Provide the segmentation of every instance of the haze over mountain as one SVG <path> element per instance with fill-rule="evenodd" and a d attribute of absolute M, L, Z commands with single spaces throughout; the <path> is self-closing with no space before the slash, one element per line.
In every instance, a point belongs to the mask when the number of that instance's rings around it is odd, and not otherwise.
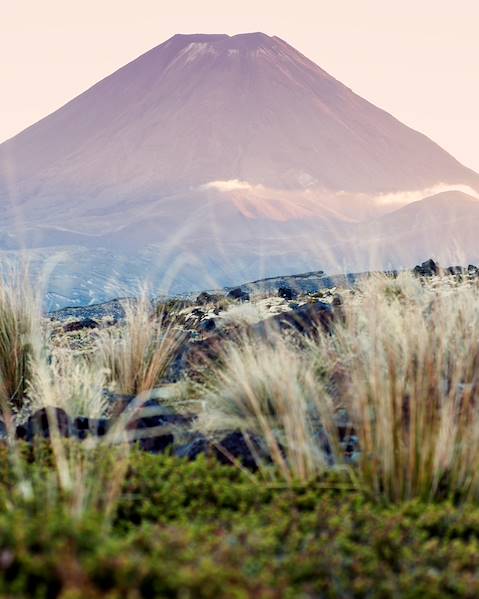
<path fill-rule="evenodd" d="M 361 98 L 279 38 L 257 33 L 240 35 L 176 35 L 103 80 L 49 116 L 0 146 L 0 246 L 4 251 L 2 261 L 15 260 L 18 248 L 27 247 L 37 269 L 63 251 L 48 288 L 67 302 L 100 300 L 118 293 L 118 284 L 128 292 L 135 278 L 152 277 L 154 286 L 179 291 L 207 287 L 210 281 L 222 284 L 303 268 L 367 268 L 380 249 L 383 266 L 407 265 L 417 250 L 426 252 L 417 259 L 429 257 L 440 240 L 444 253 L 453 248 L 466 258 L 476 250 L 466 246 L 470 237 L 458 235 L 456 211 L 468 227 L 468 214 L 476 216 L 479 175 L 463 166 L 432 141 Z M 435 195 L 436 190 L 468 190 L 470 199 L 456 192 L 423 201 L 420 212 L 414 204 L 396 211 L 411 200 Z M 379 230 L 384 231 L 384 242 L 378 243 Z"/>

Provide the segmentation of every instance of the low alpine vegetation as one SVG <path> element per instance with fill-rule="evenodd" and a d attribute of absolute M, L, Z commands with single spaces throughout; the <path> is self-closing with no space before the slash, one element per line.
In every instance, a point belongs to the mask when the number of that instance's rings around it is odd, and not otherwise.
<path fill-rule="evenodd" d="M 162 311 L 156 316 L 147 294 L 145 292 L 136 302 L 132 301 L 126 304 L 124 325 L 120 328 L 109 328 L 99 338 L 94 357 L 105 367 L 108 373 L 110 383 L 118 393 L 126 395 L 137 395 L 148 392 L 156 388 L 161 379 L 165 374 L 180 345 L 182 336 L 174 326 L 174 321 L 168 320 L 166 324 Z"/>
<path fill-rule="evenodd" d="M 411 596 L 476 596 L 477 506 L 479 495 L 479 288 L 477 275 L 441 273 L 436 267 L 433 274 L 369 275 L 350 287 L 315 294 L 284 290 L 272 299 L 238 291 L 225 300 L 221 295 L 204 293 L 195 300 L 154 303 L 147 295 L 116 305 L 117 314 L 66 322 L 44 318 L 26 284 L 4 285 L 0 291 L 0 395 L 2 443 L 0 447 L 0 593 L 5 596 L 72 597 L 126 596 L 219 597 L 358 597 Z"/>

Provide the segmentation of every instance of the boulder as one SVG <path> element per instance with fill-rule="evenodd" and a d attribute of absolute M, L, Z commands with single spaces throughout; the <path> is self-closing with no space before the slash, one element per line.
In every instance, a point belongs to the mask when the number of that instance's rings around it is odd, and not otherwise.
<path fill-rule="evenodd" d="M 214 318 L 207 318 L 203 320 L 202 320 L 199 325 L 199 329 L 203 331 L 204 332 L 211 332 L 215 330 L 216 328 L 216 322 Z"/>
<path fill-rule="evenodd" d="M 126 410 L 129 409 L 132 403 L 136 397 L 135 395 L 127 395 L 112 393 L 105 391 L 105 395 L 110 405 L 110 414 L 113 418 L 117 417 Z"/>
<path fill-rule="evenodd" d="M 180 427 L 188 427 L 191 423 L 192 417 L 180 415 L 158 404 L 154 399 L 149 402 L 146 402 L 143 407 L 138 410 L 138 414 L 128 422 L 127 429 L 131 434 L 133 442 L 137 443 L 142 450 L 154 453 L 160 453 L 174 443 L 174 429 Z"/>
<path fill-rule="evenodd" d="M 84 439 L 88 437 L 101 437 L 107 434 L 110 427 L 110 420 L 106 419 L 97 419 L 85 417 L 78 417 L 73 420 L 73 428 L 72 426 L 73 435 L 80 439 Z"/>
<path fill-rule="evenodd" d="M 296 299 L 297 295 L 298 295 L 296 291 L 290 288 L 290 287 L 283 286 L 278 288 L 278 293 L 277 291 L 278 296 L 288 301 L 292 301 L 292 300 Z"/>
<path fill-rule="evenodd" d="M 148 430 L 144 430 L 138 437 L 137 441 L 140 448 L 144 451 L 152 453 L 161 453 L 174 444 L 174 435 L 171 433 L 165 433 L 161 434 Z"/>
<path fill-rule="evenodd" d="M 240 288 L 234 288 L 228 292 L 227 297 L 238 301 L 250 301 L 250 294 L 244 291 Z"/>
<path fill-rule="evenodd" d="M 208 440 L 205 436 L 200 433 L 196 433 L 190 441 L 176 448 L 174 452 L 175 456 L 182 458 L 185 458 L 189 460 L 194 460 L 200 455 L 205 454 L 209 454 L 211 451 L 211 446 Z"/>
<path fill-rule="evenodd" d="M 247 440 L 241 431 L 233 431 L 226 435 L 214 448 L 214 453 L 219 461 L 224 464 L 233 464 L 237 461 L 243 465 L 247 469 L 254 471 L 258 469 L 258 458 L 262 457 L 264 459 L 266 456 L 262 450 L 260 440 L 250 434 Z"/>
<path fill-rule="evenodd" d="M 462 266 L 448 266 L 450 267 L 446 268 L 446 273 L 452 275 L 458 276 L 462 276 L 464 274 L 465 270 Z"/>
<path fill-rule="evenodd" d="M 222 352 L 225 341 L 230 338 L 228 334 L 223 332 L 210 335 L 203 340 L 191 342 L 185 349 L 181 366 L 183 370 L 189 371 L 190 375 L 194 374 L 197 369 L 206 366 L 212 361 L 216 360 Z"/>
<path fill-rule="evenodd" d="M 221 463 L 227 465 L 234 465 L 238 463 L 250 470 L 255 471 L 258 469 L 258 458 L 267 461 L 271 461 L 269 457 L 262 447 L 261 441 L 253 435 L 249 435 L 247 440 L 242 432 L 238 430 L 230 432 L 226 435 L 217 443 L 211 441 L 200 433 L 194 434 L 192 439 L 187 443 L 176 448 L 174 452 L 175 456 L 191 460 L 195 460 L 201 455 L 207 455 L 215 457 Z"/>
<path fill-rule="evenodd" d="M 18 426 L 16 430 L 16 437 L 31 442 L 37 437 L 47 438 L 51 438 L 51 428 L 56 428 L 59 435 L 63 437 L 69 437 L 72 432 L 72 424 L 68 415 L 63 409 L 54 407 L 39 409 L 30 416 L 25 424 Z"/>
<path fill-rule="evenodd" d="M 440 265 L 432 259 L 430 259 L 415 267 L 413 271 L 416 275 L 421 276 L 434 276 L 440 273 Z"/>
<path fill-rule="evenodd" d="M 199 294 L 196 299 L 196 303 L 199 305 L 203 305 L 212 304 L 219 302 L 223 297 L 222 295 L 218 294 L 211 294 L 205 291 Z"/>

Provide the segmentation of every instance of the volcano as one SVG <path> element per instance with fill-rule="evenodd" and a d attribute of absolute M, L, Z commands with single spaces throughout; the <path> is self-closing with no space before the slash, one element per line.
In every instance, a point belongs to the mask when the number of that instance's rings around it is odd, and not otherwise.
<path fill-rule="evenodd" d="M 179 291 L 206 286 L 206 277 L 222 286 L 243 277 L 277 274 L 279 269 L 320 268 L 332 260 L 346 269 L 350 258 L 334 249 L 352 228 L 368 232 L 364 219 L 380 219 L 405 204 L 412 195 L 419 200 L 441 191 L 459 189 L 474 195 L 479 191 L 479 175 L 465 167 L 427 137 L 398 122 L 394 117 L 363 99 L 278 37 L 254 33 L 238 35 L 176 35 L 109 76 L 52 114 L 0 145 L 0 243 L 4 261 L 13 260 L 18 249 L 27 248 L 38 267 L 60 251 L 63 258 L 53 284 L 55 294 L 74 302 L 97 301 L 121 284 L 128 292 L 133 280 L 155 272 L 155 288 L 161 288 L 166 279 L 170 290 Z M 105 292 L 105 277 L 111 276 L 111 291 Z"/>

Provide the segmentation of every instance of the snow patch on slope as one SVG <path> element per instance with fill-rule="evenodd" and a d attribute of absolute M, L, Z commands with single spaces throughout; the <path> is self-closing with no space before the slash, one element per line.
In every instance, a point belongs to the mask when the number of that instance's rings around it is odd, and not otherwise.
<path fill-rule="evenodd" d="M 185 64 L 186 63 L 192 62 L 198 58 L 207 54 L 215 55 L 216 53 L 215 49 L 209 44 L 205 42 L 191 42 L 180 52 L 179 56 L 186 56 Z"/>

